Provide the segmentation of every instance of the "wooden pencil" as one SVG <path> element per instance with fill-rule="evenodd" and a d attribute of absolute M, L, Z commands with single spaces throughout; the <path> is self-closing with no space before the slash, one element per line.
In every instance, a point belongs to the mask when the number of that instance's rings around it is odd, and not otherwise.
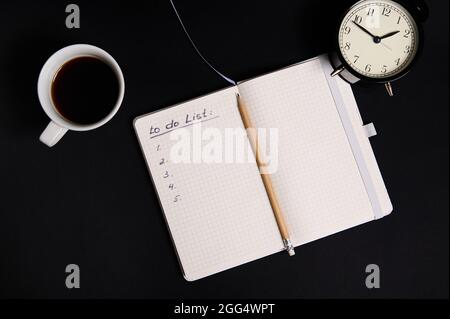
<path fill-rule="evenodd" d="M 270 175 L 263 172 L 260 172 L 271 206 L 285 247 L 290 256 L 295 256 L 295 250 L 290 237 L 287 225 L 280 206 Z M 237 94 L 238 106 L 244 125 L 247 130 L 250 142 L 255 153 L 256 161 L 260 171 L 266 166 L 262 159 L 259 147 L 258 136 L 256 129 L 253 125 L 247 108 L 240 95 Z"/>

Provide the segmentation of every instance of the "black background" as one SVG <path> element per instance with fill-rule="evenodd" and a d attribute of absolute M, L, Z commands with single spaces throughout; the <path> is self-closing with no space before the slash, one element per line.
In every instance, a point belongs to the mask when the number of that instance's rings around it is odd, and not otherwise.
<path fill-rule="evenodd" d="M 65 26 L 65 1 L 18 1 L 0 3 L 0 182 L 0 297 L 15 298 L 321 298 L 337 297 L 410 298 L 448 298 L 449 211 L 448 200 L 448 61 L 449 2 L 444 0 L 429 0 L 430 18 L 425 27 L 426 43 L 423 56 L 414 71 L 394 85 L 396 96 L 389 99 L 383 87 L 354 87 L 364 120 L 375 122 L 380 135 L 373 139 L 373 145 L 395 208 L 390 217 L 319 241 L 301 248 L 296 259 L 279 254 L 194 283 L 184 281 L 132 127 L 132 120 L 137 116 L 226 87 L 225 83 L 207 68 L 195 54 L 180 27 L 168 1 L 92 1 L 76 1 L 81 8 L 81 30 L 68 30 Z M 345 1 L 294 0 L 264 1 L 259 0 L 195 1 L 178 1 L 178 6 L 194 38 L 204 53 L 216 66 L 235 79 L 242 80 L 310 58 L 329 50 L 328 38 L 334 31 L 334 23 Z M 123 108 L 110 124 L 94 132 L 69 134 L 53 150 L 39 143 L 38 138 L 48 121 L 38 102 L 35 86 L 40 69 L 50 55 L 65 45 L 88 42 L 112 53 L 124 70 L 127 87 Z M 382 272 L 382 289 L 369 291 L 365 286 L 365 266 L 372 263 L 379 264 Z M 65 286 L 65 267 L 72 262 L 81 266 L 81 289 L 69 291 Z"/>

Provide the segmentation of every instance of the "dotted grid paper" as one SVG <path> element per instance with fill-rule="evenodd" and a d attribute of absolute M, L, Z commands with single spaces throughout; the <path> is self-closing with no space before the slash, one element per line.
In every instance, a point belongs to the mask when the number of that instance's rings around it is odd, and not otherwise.
<path fill-rule="evenodd" d="M 202 129 L 217 128 L 223 132 L 226 128 L 244 128 L 237 106 L 237 88 L 235 87 L 143 117 L 135 121 L 135 127 L 163 209 L 186 279 L 190 281 L 196 280 L 272 254 L 284 249 L 269 201 L 257 167 L 255 163 L 237 164 L 177 164 L 170 161 L 170 148 L 178 142 L 172 141 L 170 134 L 163 135 L 150 139 L 150 128 L 161 127 L 173 120 L 180 120 L 180 128 L 187 115 L 202 114 L 206 108 L 209 120 L 201 124 Z M 192 135 L 194 126 L 185 128 Z"/>
<path fill-rule="evenodd" d="M 279 170 L 271 176 L 294 243 L 297 246 L 319 239 L 369 221 L 374 219 L 374 214 L 357 165 L 327 82 L 319 59 L 315 59 L 238 85 L 239 90 L 248 108 L 255 126 L 262 128 L 278 128 L 280 136 L 279 149 Z"/>

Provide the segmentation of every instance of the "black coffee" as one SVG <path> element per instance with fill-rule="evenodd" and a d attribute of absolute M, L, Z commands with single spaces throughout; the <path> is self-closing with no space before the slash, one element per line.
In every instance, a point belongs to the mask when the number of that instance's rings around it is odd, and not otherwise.
<path fill-rule="evenodd" d="M 63 65 L 54 78 L 51 91 L 52 98 L 55 105 L 60 114 L 68 120 L 78 124 L 85 125 L 93 124 L 102 120 L 109 115 L 117 102 L 119 94 L 119 84 L 118 79 L 112 68 L 98 58 L 92 57 L 80 57 L 70 61 Z"/>

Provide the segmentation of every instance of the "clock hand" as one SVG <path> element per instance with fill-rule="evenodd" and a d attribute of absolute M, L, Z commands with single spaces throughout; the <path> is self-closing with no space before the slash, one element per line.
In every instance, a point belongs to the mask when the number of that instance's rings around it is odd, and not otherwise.
<path fill-rule="evenodd" d="M 378 43 L 380 42 L 379 39 L 380 39 L 379 37 L 374 35 L 368 30 L 359 24 L 353 21 L 352 21 L 356 26 L 369 35 L 373 38 L 374 42 Z"/>
<path fill-rule="evenodd" d="M 393 31 L 395 32 L 391 32 L 379 38 L 383 39 L 382 40 L 393 36 L 399 33 L 401 31 Z"/>

